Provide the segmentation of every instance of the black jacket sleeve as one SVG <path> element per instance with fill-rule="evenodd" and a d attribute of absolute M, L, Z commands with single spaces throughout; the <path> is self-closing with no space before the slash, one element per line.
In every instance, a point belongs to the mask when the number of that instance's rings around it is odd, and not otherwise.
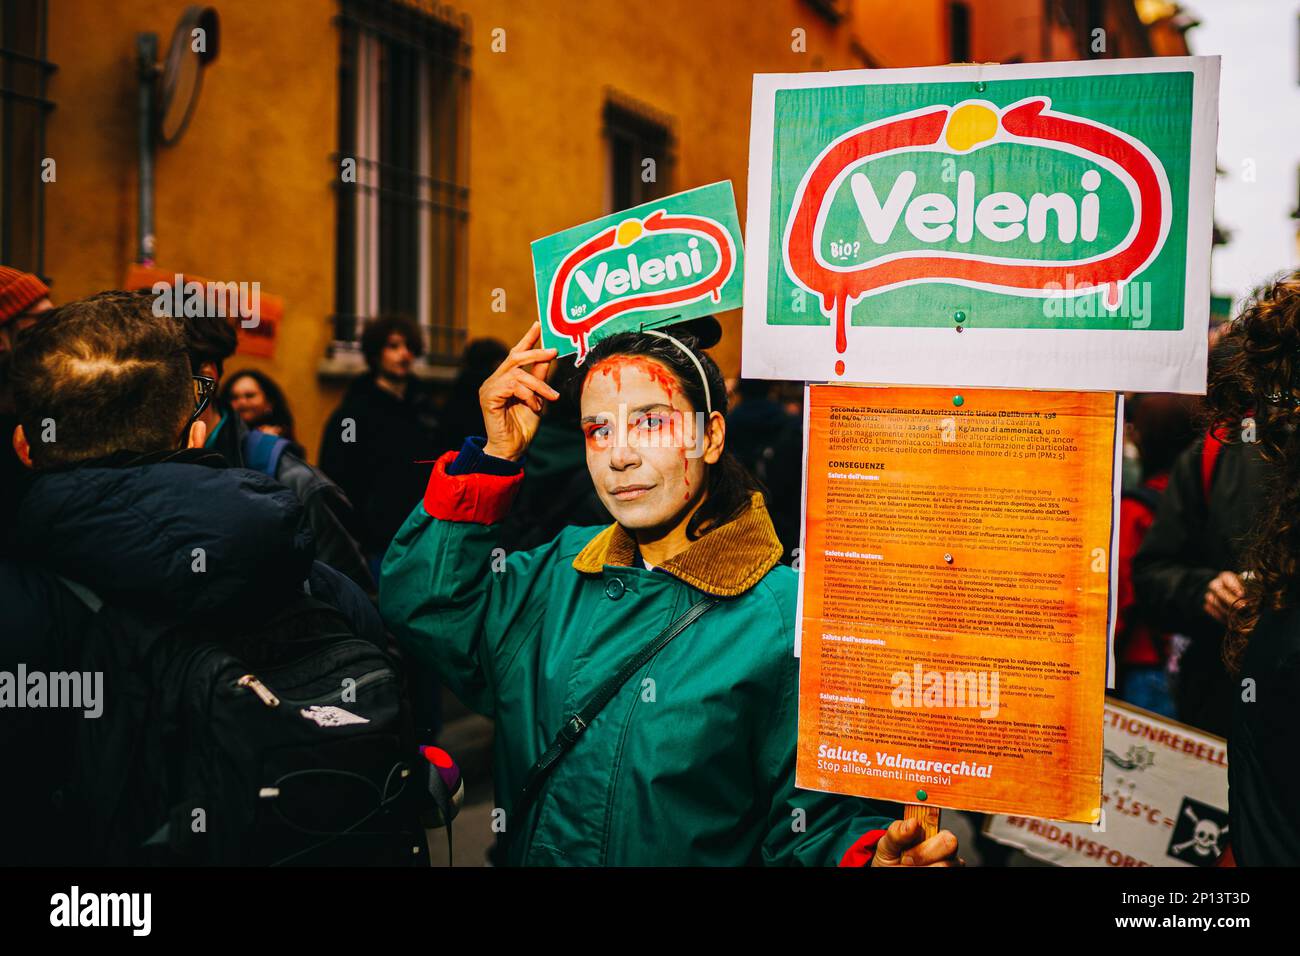
<path fill-rule="evenodd" d="M 302 503 L 315 543 L 315 557 L 348 577 L 369 595 L 378 591 L 358 542 L 348 530 L 348 523 L 352 518 L 351 505 L 344 493 L 322 472 L 287 451 L 281 457 L 276 479 L 291 489 Z"/>
<path fill-rule="evenodd" d="M 367 456 L 360 440 L 367 432 L 356 419 L 356 413 L 342 406 L 329 420 L 323 433 L 319 459 L 320 470 L 341 488 L 354 508 L 362 508 L 369 495 L 372 472 L 367 466 Z M 350 418 L 354 420 L 350 432 L 351 441 L 343 441 L 344 421 Z"/>
<path fill-rule="evenodd" d="M 1171 472 L 1169 484 L 1161 499 L 1155 519 L 1133 560 L 1133 583 L 1137 600 L 1151 618 L 1166 627 L 1192 636 L 1222 629 L 1203 609 L 1204 594 L 1209 583 L 1222 569 L 1210 566 L 1204 542 L 1207 529 L 1208 511 L 1202 486 L 1201 469 L 1202 442 L 1197 441 L 1180 456 Z"/>

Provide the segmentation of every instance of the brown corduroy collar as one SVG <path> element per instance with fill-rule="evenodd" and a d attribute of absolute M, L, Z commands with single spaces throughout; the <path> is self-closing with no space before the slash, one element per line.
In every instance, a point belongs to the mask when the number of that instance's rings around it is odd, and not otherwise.
<path fill-rule="evenodd" d="M 734 520 L 707 533 L 660 567 L 689 585 L 714 596 L 732 597 L 743 593 L 752 587 L 780 561 L 783 547 L 776 535 L 761 493 L 754 492 L 750 507 Z M 613 524 L 594 537 L 572 562 L 575 569 L 583 573 L 598 574 L 607 566 L 631 566 L 636 554 L 635 540 L 619 524 Z"/>

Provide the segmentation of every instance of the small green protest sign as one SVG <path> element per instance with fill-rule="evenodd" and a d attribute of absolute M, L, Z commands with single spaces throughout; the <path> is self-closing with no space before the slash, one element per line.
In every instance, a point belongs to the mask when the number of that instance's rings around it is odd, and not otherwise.
<path fill-rule="evenodd" d="M 564 355 L 577 352 L 579 364 L 595 341 L 613 332 L 657 327 L 741 306 L 742 302 L 743 251 L 732 183 L 719 182 L 660 199 L 583 224 L 531 243 L 543 343 Z"/>

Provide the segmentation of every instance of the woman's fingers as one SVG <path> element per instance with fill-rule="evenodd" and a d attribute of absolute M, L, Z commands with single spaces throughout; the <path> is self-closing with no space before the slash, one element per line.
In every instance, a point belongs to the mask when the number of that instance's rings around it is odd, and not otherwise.
<path fill-rule="evenodd" d="M 511 350 L 512 353 L 524 350 L 531 349 L 536 342 L 540 339 L 540 322 L 534 322 L 523 336 Z"/>
<path fill-rule="evenodd" d="M 535 413 L 540 415 L 543 407 L 541 398 L 530 388 L 523 382 L 516 381 L 513 391 L 513 396 Z"/>
<path fill-rule="evenodd" d="M 529 386 L 536 393 L 547 400 L 555 401 L 560 398 L 558 391 L 537 376 L 519 368 L 516 372 L 518 380 Z"/>
<path fill-rule="evenodd" d="M 537 363 L 548 362 L 556 357 L 557 350 L 552 348 L 538 348 L 511 353 L 504 364 L 508 367 L 520 367 Z"/>
<path fill-rule="evenodd" d="M 538 363 L 548 363 L 557 356 L 559 350 L 552 348 L 534 348 L 540 337 L 540 328 L 538 323 L 534 323 L 526 334 L 511 350 L 495 371 L 489 381 L 504 376 L 514 369 Z"/>
<path fill-rule="evenodd" d="M 920 824 L 915 820 L 896 820 L 890 825 L 876 846 L 874 864 L 878 866 L 883 865 L 896 865 L 903 852 L 917 841 L 921 833 Z"/>

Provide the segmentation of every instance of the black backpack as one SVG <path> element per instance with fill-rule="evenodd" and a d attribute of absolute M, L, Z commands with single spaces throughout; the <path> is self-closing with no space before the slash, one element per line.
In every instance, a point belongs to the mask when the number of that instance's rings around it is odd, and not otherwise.
<path fill-rule="evenodd" d="M 429 769 L 417 751 L 394 660 L 373 642 L 355 636 L 346 618 L 335 608 L 300 592 L 269 613 L 242 613 L 237 621 L 177 622 L 104 606 L 91 592 L 65 581 L 95 613 L 81 646 L 82 670 L 104 673 L 103 716 L 80 720 L 67 808 L 95 862 L 120 864 L 355 865 L 428 865 L 428 848 L 420 816 L 430 808 Z"/>

